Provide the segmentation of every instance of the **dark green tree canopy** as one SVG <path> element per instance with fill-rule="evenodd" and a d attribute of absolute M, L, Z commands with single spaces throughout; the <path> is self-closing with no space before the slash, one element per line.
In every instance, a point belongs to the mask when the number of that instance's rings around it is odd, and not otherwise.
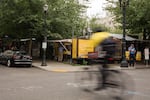
<path fill-rule="evenodd" d="M 39 22 L 42 22 L 41 16 L 40 16 L 42 12 L 42 5 L 43 3 L 39 0 L 40 1 L 32 0 L 3 0 L 3 2 L 1 2 L 0 13 L 0 20 L 1 22 L 0 27 L 1 27 L 0 31 L 2 34 L 6 34 L 14 38 L 20 37 L 28 37 L 33 34 L 35 34 L 38 30 L 35 29 L 39 29 L 41 23 Z"/>
<path fill-rule="evenodd" d="M 126 8 L 126 22 L 127 30 L 128 34 L 138 34 L 143 33 L 143 39 L 150 39 L 150 11 L 149 13 L 150 8 L 150 4 L 149 0 L 129 0 L 129 4 Z M 122 14 L 121 10 L 122 11 L 119 5 L 119 0 L 117 1 L 107 0 L 109 3 L 107 7 L 106 6 L 106 10 L 107 10 L 112 13 L 115 17 L 115 19 L 117 22 L 122 24 Z"/>
<path fill-rule="evenodd" d="M 47 29 L 46 33 L 49 37 L 54 39 L 55 38 L 70 38 L 72 33 L 72 30 L 76 30 L 76 35 L 81 34 L 82 27 L 85 25 L 84 20 L 81 16 L 81 13 L 84 11 L 85 7 L 74 0 L 1 0 L 0 3 L 0 23 L 0 35 L 4 35 L 4 34 L 8 35 L 13 38 L 18 38 L 37 37 L 41 37 L 44 33 L 45 35 L 44 26 L 44 18 L 43 5 L 44 5 L 46 1 L 49 7 L 46 20 L 47 24 Z"/>

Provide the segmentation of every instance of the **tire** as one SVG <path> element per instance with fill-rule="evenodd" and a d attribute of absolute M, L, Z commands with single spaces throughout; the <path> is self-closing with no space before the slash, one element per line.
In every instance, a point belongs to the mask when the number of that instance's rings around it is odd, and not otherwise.
<path fill-rule="evenodd" d="M 123 100 L 127 100 L 132 99 L 132 98 L 134 94 L 133 94 L 135 91 L 135 84 L 133 79 L 132 76 L 128 75 L 126 72 L 122 72 L 123 85 L 122 85 L 124 90 L 123 90 L 122 94 L 122 98 Z"/>
<path fill-rule="evenodd" d="M 130 76 L 126 73 L 122 71 L 116 70 L 117 71 L 113 70 L 109 70 L 111 71 L 106 71 L 108 76 L 106 80 L 106 83 L 104 83 L 108 86 L 106 86 L 107 88 L 107 92 L 110 97 L 111 98 L 115 98 L 115 100 L 128 100 L 132 98 L 133 94 L 129 93 L 132 92 L 134 92 L 134 82 L 131 77 L 132 76 Z"/>
<path fill-rule="evenodd" d="M 32 67 L 32 64 L 30 64 L 26 66 L 31 67 Z"/>
<path fill-rule="evenodd" d="M 80 71 L 76 73 L 77 75 L 77 80 L 78 86 L 79 86 L 81 90 L 86 91 L 91 91 L 91 92 L 97 87 L 98 83 L 99 71 L 95 70 L 94 70 L 91 68 L 85 68 L 87 67 L 83 68 L 82 67 L 81 71 Z"/>
<path fill-rule="evenodd" d="M 12 64 L 11 60 L 7 60 L 7 66 L 10 67 L 12 66 Z"/>

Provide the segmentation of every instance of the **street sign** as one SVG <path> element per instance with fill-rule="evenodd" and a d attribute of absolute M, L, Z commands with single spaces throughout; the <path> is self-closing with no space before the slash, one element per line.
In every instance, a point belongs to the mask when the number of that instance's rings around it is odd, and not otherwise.
<path fill-rule="evenodd" d="M 47 48 L 47 42 L 43 42 L 42 44 L 42 48 L 45 49 Z"/>

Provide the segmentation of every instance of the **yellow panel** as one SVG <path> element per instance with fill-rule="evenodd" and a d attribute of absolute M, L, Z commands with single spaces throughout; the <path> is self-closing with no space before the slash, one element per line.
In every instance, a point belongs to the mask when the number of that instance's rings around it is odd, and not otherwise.
<path fill-rule="evenodd" d="M 126 56 L 126 59 L 129 60 L 129 51 L 127 51 L 125 52 Z"/>
<path fill-rule="evenodd" d="M 73 39 L 72 44 L 72 58 L 77 58 L 77 39 Z"/>
<path fill-rule="evenodd" d="M 94 51 L 94 47 L 93 42 L 94 41 L 90 40 L 79 39 L 79 43 L 78 47 L 79 45 L 78 50 L 78 57 L 81 58 L 88 58 L 88 52 L 93 52 Z"/>
<path fill-rule="evenodd" d="M 89 38 L 94 41 L 93 42 L 94 47 L 95 47 L 102 42 L 102 41 L 110 36 L 110 33 L 106 32 L 99 32 L 92 34 L 93 35 Z"/>
<path fill-rule="evenodd" d="M 136 55 L 136 59 L 137 61 L 141 61 L 141 52 L 139 51 L 137 51 Z"/>

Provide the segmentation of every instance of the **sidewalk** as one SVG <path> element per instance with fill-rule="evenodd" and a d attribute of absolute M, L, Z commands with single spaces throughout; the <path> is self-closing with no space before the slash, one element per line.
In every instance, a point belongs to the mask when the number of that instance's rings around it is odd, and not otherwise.
<path fill-rule="evenodd" d="M 70 72 L 79 71 L 80 69 L 80 67 L 84 66 L 82 65 L 78 65 L 80 66 L 74 65 L 74 66 L 70 64 L 68 64 L 64 62 L 50 61 L 46 61 L 47 66 L 41 66 L 42 62 L 43 61 L 37 60 L 39 61 L 33 61 L 32 65 L 35 67 L 45 70 L 55 72 Z"/>
<path fill-rule="evenodd" d="M 71 72 L 80 71 L 80 68 L 83 67 L 91 67 L 88 65 L 72 65 L 64 62 L 50 61 L 51 60 L 46 61 L 47 66 L 41 66 L 42 62 L 43 61 L 38 60 L 34 60 L 32 65 L 35 67 L 45 70 L 55 72 Z M 148 66 L 141 64 L 136 64 L 135 67 L 126 67 L 128 68 L 124 67 L 123 68 L 118 64 L 113 65 L 116 66 L 116 67 L 122 69 L 123 70 L 127 69 L 125 70 L 136 69 L 150 68 L 150 65 Z"/>

